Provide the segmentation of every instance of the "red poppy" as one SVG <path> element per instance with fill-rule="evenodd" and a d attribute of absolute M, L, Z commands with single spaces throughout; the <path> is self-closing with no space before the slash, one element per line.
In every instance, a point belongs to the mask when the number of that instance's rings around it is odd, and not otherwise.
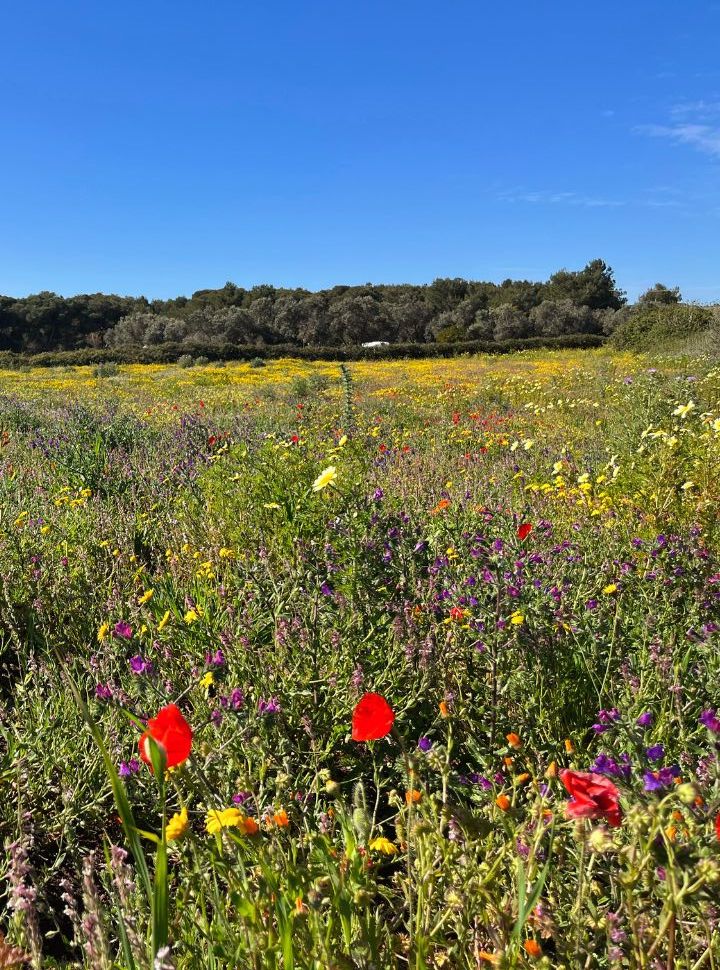
<path fill-rule="evenodd" d="M 715 819 L 715 829 L 717 838 L 720 842 L 720 814 L 719 812 Z"/>
<path fill-rule="evenodd" d="M 517 534 L 518 538 L 522 541 L 531 533 L 533 529 L 533 525 L 530 523 L 524 523 L 519 526 L 517 530 Z"/>
<path fill-rule="evenodd" d="M 395 717 L 393 710 L 385 699 L 380 695 L 371 692 L 363 695 L 353 711 L 352 722 L 352 739 L 359 742 L 380 739 L 386 736 L 390 731 L 393 725 Z"/>
<path fill-rule="evenodd" d="M 176 704 L 169 704 L 160 710 L 156 716 L 148 720 L 148 729 L 139 740 L 139 749 L 142 760 L 152 766 L 148 738 L 152 737 L 164 753 L 166 767 L 169 768 L 183 763 L 190 754 L 192 742 L 192 729 L 183 716 Z"/>
<path fill-rule="evenodd" d="M 596 773 L 578 772 L 566 769 L 560 772 L 560 779 L 571 797 L 565 808 L 567 816 L 573 818 L 604 818 L 612 828 L 621 825 L 622 813 L 619 803 L 619 792 L 616 786 L 607 778 Z"/>

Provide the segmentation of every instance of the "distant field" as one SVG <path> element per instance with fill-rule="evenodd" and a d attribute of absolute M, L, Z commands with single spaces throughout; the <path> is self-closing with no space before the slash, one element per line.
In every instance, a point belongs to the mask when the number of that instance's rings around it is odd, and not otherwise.
<path fill-rule="evenodd" d="M 0 828 L 6 844 L 6 893 L 0 966 L 169 968 L 289 968 L 668 967 L 720 966 L 720 714 L 720 368 L 708 357 L 648 357 L 599 349 L 433 360 L 338 363 L 287 360 L 194 367 L 138 365 L 0 371 L 0 690 Z M 381 695 L 395 714 L 392 732 L 381 707 L 359 726 L 369 692 Z M 158 745 L 138 741 L 146 723 L 172 702 L 180 708 L 148 726 Z"/>

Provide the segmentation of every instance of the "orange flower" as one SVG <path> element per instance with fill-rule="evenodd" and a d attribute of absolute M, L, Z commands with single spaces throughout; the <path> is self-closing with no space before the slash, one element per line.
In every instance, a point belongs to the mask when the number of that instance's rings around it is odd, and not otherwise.
<path fill-rule="evenodd" d="M 447 702 L 443 700 L 439 704 L 439 710 L 442 717 L 445 718 L 449 717 L 449 708 Z"/>
<path fill-rule="evenodd" d="M 529 773 L 525 772 L 520 774 L 514 779 L 516 784 L 523 784 L 528 781 L 531 777 Z"/>
<path fill-rule="evenodd" d="M 528 939 L 523 943 L 523 947 L 528 955 L 533 958 L 539 958 L 542 954 L 542 949 L 539 943 L 533 939 Z"/>
<path fill-rule="evenodd" d="M 412 789 L 405 792 L 405 800 L 408 805 L 419 802 L 421 800 L 422 796 L 421 792 L 415 789 Z"/>
<path fill-rule="evenodd" d="M 289 827 L 289 819 L 285 809 L 281 809 L 273 815 L 273 820 L 275 824 L 279 827 Z"/>
<path fill-rule="evenodd" d="M 511 802 L 508 796 L 504 794 L 500 794 L 495 800 L 496 805 L 504 812 L 508 811 L 511 806 Z"/>
<path fill-rule="evenodd" d="M 522 743 L 521 739 L 519 735 L 513 732 L 506 734 L 506 739 L 509 746 L 515 749 L 518 749 L 522 747 Z"/>
<path fill-rule="evenodd" d="M 244 819 L 243 823 L 243 827 L 246 835 L 253 835 L 257 834 L 259 830 L 259 826 L 257 822 L 254 818 L 248 816 Z"/>
<path fill-rule="evenodd" d="M 553 760 L 548 767 L 545 773 L 545 777 L 548 779 L 552 779 L 557 777 L 558 773 L 558 769 L 557 762 Z"/>
<path fill-rule="evenodd" d="M 571 739 L 565 738 L 564 744 L 565 750 L 567 754 L 571 754 L 575 753 L 575 747 Z"/>

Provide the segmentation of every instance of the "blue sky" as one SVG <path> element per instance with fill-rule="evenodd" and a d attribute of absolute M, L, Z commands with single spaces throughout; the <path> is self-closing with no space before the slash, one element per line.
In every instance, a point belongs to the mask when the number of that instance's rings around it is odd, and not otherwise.
<path fill-rule="evenodd" d="M 603 3 L 365 0 L 361 3 L 217 0 L 106 3 L 24 0 L 3 6 L 3 55 L 0 61 L 0 293 L 21 295 L 47 288 L 63 294 L 103 291 L 162 298 L 232 281 L 318 288 L 340 283 L 431 281 L 436 276 L 545 278 L 559 267 L 578 268 L 597 255 L 605 259 L 631 297 L 656 281 L 680 286 L 686 299 L 720 300 L 720 2 L 623 0 Z"/>

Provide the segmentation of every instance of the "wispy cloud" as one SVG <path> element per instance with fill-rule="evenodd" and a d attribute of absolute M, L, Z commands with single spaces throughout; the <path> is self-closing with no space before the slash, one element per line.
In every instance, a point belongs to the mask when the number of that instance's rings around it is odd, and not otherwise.
<path fill-rule="evenodd" d="M 654 196 L 654 190 L 648 190 L 648 197 L 625 199 L 621 199 L 590 195 L 572 191 L 563 191 L 541 190 L 530 191 L 517 189 L 501 191 L 497 194 L 498 201 L 510 203 L 521 203 L 537 205 L 552 205 L 594 208 L 644 207 L 657 208 L 679 207 L 682 203 L 676 198 L 669 198 L 663 195 L 660 189 L 660 197 Z"/>
<path fill-rule="evenodd" d="M 720 118 L 720 100 L 701 100 L 680 102 L 672 106 L 670 112 L 673 116 L 680 117 L 686 117 L 690 116 L 695 122 L 699 122 L 714 119 Z"/>
<path fill-rule="evenodd" d="M 644 124 L 635 127 L 635 132 L 642 135 L 662 139 L 682 145 L 686 145 L 711 156 L 720 157 L 720 99 L 701 99 L 699 100 L 678 102 L 668 110 L 673 121 L 663 124 Z"/>
<path fill-rule="evenodd" d="M 560 191 L 541 190 L 537 191 L 508 191 L 499 193 L 498 198 L 505 202 L 520 202 L 533 204 L 566 205 L 592 208 L 611 207 L 620 207 L 626 205 L 626 201 L 586 195 L 572 191 Z"/>

